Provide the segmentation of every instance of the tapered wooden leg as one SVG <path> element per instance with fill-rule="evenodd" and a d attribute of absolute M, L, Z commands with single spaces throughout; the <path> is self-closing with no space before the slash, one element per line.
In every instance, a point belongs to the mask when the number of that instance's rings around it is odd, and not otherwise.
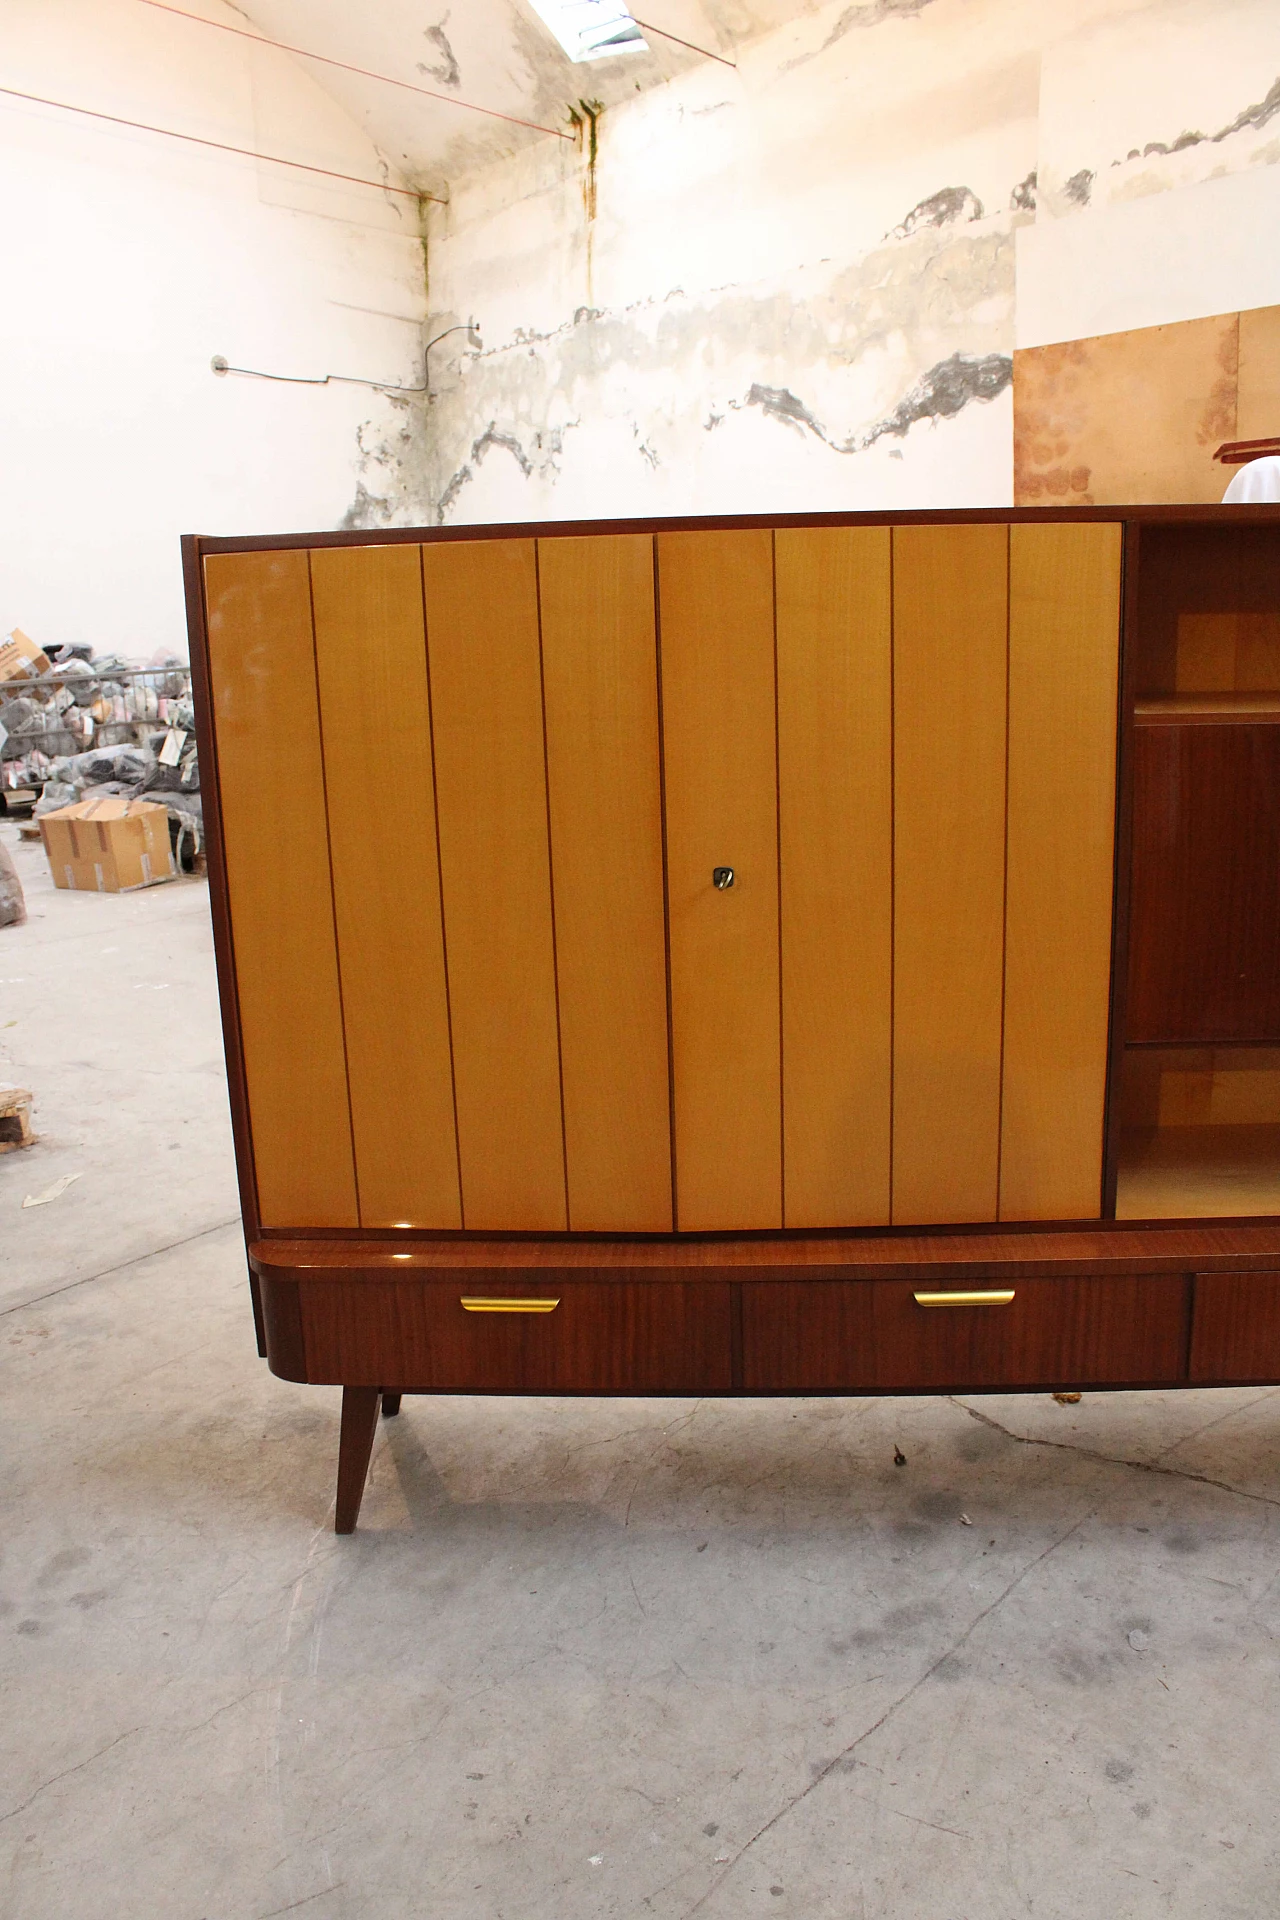
<path fill-rule="evenodd" d="M 402 1395 L 398 1392 L 387 1392 L 382 1393 L 381 1407 L 383 1418 L 390 1418 L 400 1413 Z"/>
<path fill-rule="evenodd" d="M 381 1396 L 379 1388 L 343 1386 L 336 1506 L 335 1529 L 336 1534 L 351 1534 L 355 1530 L 360 1509 L 379 1412 Z"/>

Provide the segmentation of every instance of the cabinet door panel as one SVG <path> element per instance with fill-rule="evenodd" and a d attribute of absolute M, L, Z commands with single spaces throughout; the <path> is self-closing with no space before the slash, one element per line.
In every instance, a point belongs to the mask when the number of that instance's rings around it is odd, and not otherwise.
<path fill-rule="evenodd" d="M 569 1225 L 577 1231 L 670 1231 L 673 1226 L 659 732 L 652 538 L 598 535 L 538 542 L 557 965 L 562 1048 Z"/>
<path fill-rule="evenodd" d="M 892 1017 L 892 660 L 890 532 L 886 529 L 781 529 L 776 533 L 785 1225 L 791 1228 L 881 1224 L 889 1222 Z"/>
<path fill-rule="evenodd" d="M 895 842 L 893 1217 L 895 1224 L 995 1220 L 998 1204 L 1004 900 L 1008 527 L 952 524 L 894 529 L 894 752 Z"/>
<path fill-rule="evenodd" d="M 1019 525 L 1011 528 L 1009 664 L 1008 854 L 1000 1218 L 1013 1220 L 1097 1217 L 1101 1207 L 1102 1153 L 1110 990 L 1121 528 L 1108 525 Z"/>
<path fill-rule="evenodd" d="M 565 1193 L 535 553 L 533 540 L 443 542 L 422 548 L 446 953 L 452 1025 L 464 1226 L 489 1230 L 563 1230 L 567 1224 Z"/>
<path fill-rule="evenodd" d="M 414 546 L 327 547 L 312 552 L 312 585 L 334 891 L 361 1226 L 461 1227 L 451 1056 L 444 968 L 420 553 Z M 369 774 L 386 755 L 390 737 L 395 741 L 395 803 L 373 805 Z"/>
<path fill-rule="evenodd" d="M 670 930 L 677 1223 L 681 1229 L 744 1229 L 782 1226 L 782 1196 L 775 673 L 772 535 L 769 531 L 669 533 L 657 536 Z M 712 881 L 715 867 L 733 868 L 734 885 L 720 891 Z"/>
<path fill-rule="evenodd" d="M 262 1225 L 288 1227 L 357 1226 L 358 1219 L 330 874 L 307 553 L 296 551 L 212 555 L 204 560 L 212 702 L 215 718 L 221 818 L 258 1201 Z"/>

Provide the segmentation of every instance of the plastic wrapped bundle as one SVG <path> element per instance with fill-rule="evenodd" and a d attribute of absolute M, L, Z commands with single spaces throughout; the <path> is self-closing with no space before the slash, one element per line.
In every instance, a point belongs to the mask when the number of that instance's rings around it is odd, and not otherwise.
<path fill-rule="evenodd" d="M 8 849 L 0 842 L 0 928 L 22 924 L 27 919 L 22 886 Z"/>

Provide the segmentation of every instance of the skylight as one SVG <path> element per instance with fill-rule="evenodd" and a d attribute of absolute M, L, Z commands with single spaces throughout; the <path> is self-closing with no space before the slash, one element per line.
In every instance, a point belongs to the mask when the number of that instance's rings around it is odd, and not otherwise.
<path fill-rule="evenodd" d="M 621 0 L 530 0 L 530 4 L 571 59 L 576 62 L 592 61 L 616 54 L 648 50 L 640 28 Z"/>

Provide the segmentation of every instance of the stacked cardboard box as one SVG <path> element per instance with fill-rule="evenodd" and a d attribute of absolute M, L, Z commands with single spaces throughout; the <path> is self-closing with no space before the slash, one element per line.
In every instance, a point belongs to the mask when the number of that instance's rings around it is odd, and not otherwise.
<path fill-rule="evenodd" d="M 15 628 L 5 641 L 0 642 L 0 682 L 49 673 L 51 663 L 42 650 L 19 629 Z"/>
<path fill-rule="evenodd" d="M 126 891 L 174 877 L 166 806 L 114 796 L 82 801 L 41 816 L 40 828 L 56 886 L 61 888 L 96 891 Z"/>

